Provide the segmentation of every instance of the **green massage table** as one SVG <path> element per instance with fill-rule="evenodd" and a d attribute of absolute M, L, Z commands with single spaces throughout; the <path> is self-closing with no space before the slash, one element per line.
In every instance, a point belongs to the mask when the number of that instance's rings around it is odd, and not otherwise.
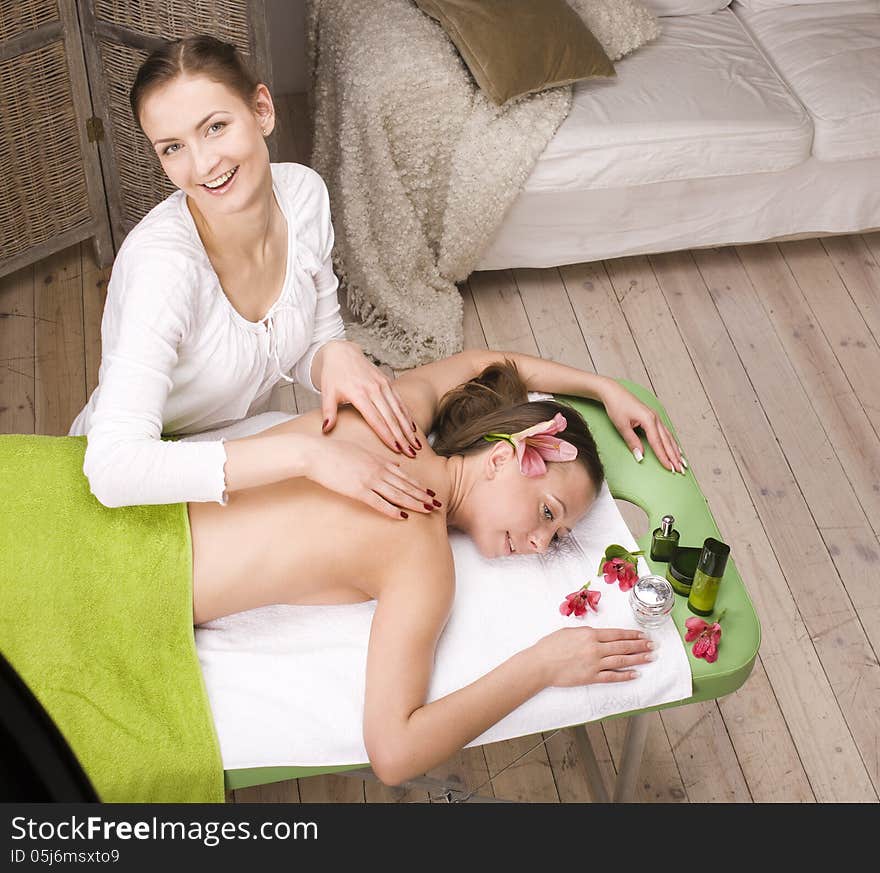
<path fill-rule="evenodd" d="M 649 723 L 645 715 L 651 711 L 714 699 L 730 694 L 742 686 L 753 668 L 761 638 L 760 623 L 735 563 L 735 549 L 731 552 L 714 611 L 726 610 L 723 641 L 718 660 L 712 664 L 691 655 L 691 644 L 685 644 L 692 673 L 693 695 L 685 700 L 615 716 L 629 718 L 623 750 L 612 797 L 608 796 L 594 752 L 583 724 L 574 728 L 592 797 L 598 802 L 625 802 L 634 799 L 636 783 Z M 707 536 L 726 539 L 717 526 L 692 471 L 683 476 L 665 470 L 648 447 L 644 461 L 638 465 L 599 402 L 560 395 L 558 399 L 575 407 L 589 424 L 600 451 L 610 491 L 615 498 L 633 503 L 645 511 L 649 520 L 647 533 L 636 539 L 652 572 L 665 576 L 666 564 L 649 560 L 651 534 L 665 514 L 674 515 L 682 546 L 701 546 Z M 265 767 L 225 771 L 225 785 L 228 790 L 335 772 L 360 778 L 375 778 L 368 766 L 357 764 L 337 767 Z M 622 378 L 620 383 L 660 414 L 670 433 L 676 433 L 663 407 L 648 389 Z M 440 791 L 447 800 L 475 799 L 437 780 L 422 778 L 406 785 Z M 686 619 L 692 616 L 683 597 L 677 595 L 672 617 L 682 637 Z"/>

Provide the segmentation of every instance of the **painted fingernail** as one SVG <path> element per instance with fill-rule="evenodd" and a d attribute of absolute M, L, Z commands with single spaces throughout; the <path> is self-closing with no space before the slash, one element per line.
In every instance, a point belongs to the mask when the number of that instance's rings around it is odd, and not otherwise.
<path fill-rule="evenodd" d="M 427 511 L 433 511 L 433 508 L 431 504 L 425 503 L 423 505 Z"/>
<path fill-rule="evenodd" d="M 638 449 L 634 449 L 633 454 L 637 462 L 640 463 L 643 461 L 643 454 L 642 450 Z"/>
<path fill-rule="evenodd" d="M 413 432 L 417 432 L 417 427 L 414 421 L 411 421 L 411 425 Z"/>
<path fill-rule="evenodd" d="M 426 493 L 432 498 L 436 496 L 436 492 L 430 489 L 426 489 Z"/>
<path fill-rule="evenodd" d="M 435 507 L 439 508 L 443 507 L 441 502 L 434 499 L 432 502 Z"/>
<path fill-rule="evenodd" d="M 322 427 L 322 431 L 326 433 L 329 422 L 329 419 L 325 419 L 323 422 Z"/>
<path fill-rule="evenodd" d="M 422 445 L 419 439 L 417 438 L 415 438 L 415 442 L 418 449 L 420 450 L 422 449 Z"/>
<path fill-rule="evenodd" d="M 416 456 L 415 450 L 410 446 L 407 446 L 406 453 L 409 457 L 414 459 Z"/>
<path fill-rule="evenodd" d="M 398 452 L 402 452 L 402 449 L 400 445 L 396 440 L 394 444 Z"/>
<path fill-rule="evenodd" d="M 408 513 L 404 512 L 406 511 L 401 511 L 400 514 L 403 519 L 408 519 Z"/>

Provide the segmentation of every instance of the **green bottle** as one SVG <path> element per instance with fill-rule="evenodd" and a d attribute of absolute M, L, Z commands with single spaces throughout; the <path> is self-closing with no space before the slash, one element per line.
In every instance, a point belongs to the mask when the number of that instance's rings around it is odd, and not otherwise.
<path fill-rule="evenodd" d="M 711 614 L 714 608 L 721 579 L 724 573 L 730 550 L 728 545 L 714 538 L 709 537 L 705 539 L 698 563 L 688 600 L 688 608 L 699 616 L 707 616 Z"/>
<path fill-rule="evenodd" d="M 664 515 L 661 520 L 661 526 L 653 531 L 650 553 L 651 560 L 661 562 L 669 562 L 672 558 L 679 540 L 679 532 L 673 528 L 674 520 L 673 515 Z"/>

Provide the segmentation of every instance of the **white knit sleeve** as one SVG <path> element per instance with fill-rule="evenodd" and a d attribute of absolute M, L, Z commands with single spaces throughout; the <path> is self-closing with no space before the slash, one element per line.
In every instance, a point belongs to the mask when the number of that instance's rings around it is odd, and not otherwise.
<path fill-rule="evenodd" d="M 301 168 L 306 171 L 297 198 L 300 204 L 299 215 L 298 244 L 307 248 L 310 256 L 304 261 L 310 265 L 316 291 L 316 307 L 312 343 L 293 369 L 295 380 L 316 393 L 320 392 L 311 380 L 311 368 L 315 355 L 324 344 L 333 339 L 345 339 L 345 331 L 338 300 L 338 280 L 333 270 L 332 255 L 334 236 L 330 210 L 329 195 L 323 179 L 315 172 L 307 168 Z"/>
<path fill-rule="evenodd" d="M 93 494 L 104 506 L 115 507 L 144 504 L 215 501 L 226 503 L 224 471 L 226 455 L 222 440 L 194 443 L 162 441 L 163 413 L 178 358 L 178 346 L 185 334 L 198 326 L 191 325 L 192 313 L 184 267 L 153 257 L 115 264 L 102 321 L 102 355 L 101 378 L 96 406 L 90 423 L 84 469 Z"/>

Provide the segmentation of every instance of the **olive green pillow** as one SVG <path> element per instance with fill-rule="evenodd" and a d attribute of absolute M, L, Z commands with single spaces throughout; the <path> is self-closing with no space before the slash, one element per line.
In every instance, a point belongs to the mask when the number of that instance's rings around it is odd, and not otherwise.
<path fill-rule="evenodd" d="M 414 0 L 422 10 L 440 23 L 460 53 L 480 88 L 498 105 L 521 95 L 594 77 L 612 77 L 616 75 L 612 64 L 601 45 L 575 11 L 563 0 Z"/>

